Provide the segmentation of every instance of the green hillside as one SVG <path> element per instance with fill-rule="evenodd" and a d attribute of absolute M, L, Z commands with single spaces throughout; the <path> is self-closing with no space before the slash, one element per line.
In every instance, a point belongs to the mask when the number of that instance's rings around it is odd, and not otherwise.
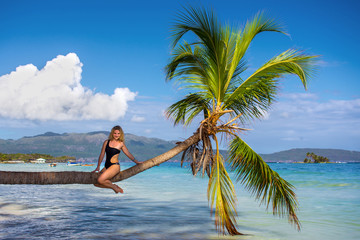
<path fill-rule="evenodd" d="M 274 153 L 270 154 L 261 154 L 264 160 L 268 162 L 303 162 L 306 156 L 306 153 L 311 152 L 315 153 L 316 155 L 320 155 L 329 158 L 330 162 L 360 162 L 360 152 L 356 151 L 351 151 L 336 149 L 327 149 L 305 148 L 300 148 L 298 149 L 293 149 Z"/>
<path fill-rule="evenodd" d="M 48 154 L 54 156 L 61 156 L 65 155 L 69 156 L 73 156 L 78 159 L 83 158 L 89 161 L 96 161 L 100 153 L 103 142 L 108 138 L 109 132 L 100 131 L 102 132 L 78 133 L 69 133 L 59 134 L 48 132 L 44 134 L 31 137 L 26 137 L 16 140 L 0 140 L 0 152 L 5 153 L 22 153 L 26 154 L 37 153 Z M 133 155 L 138 159 L 142 161 L 156 156 L 174 147 L 175 143 L 170 141 L 166 141 L 159 139 L 142 137 L 130 134 L 125 134 L 125 141 L 128 148 Z M 128 160 L 124 154 L 120 154 L 120 160 Z"/>

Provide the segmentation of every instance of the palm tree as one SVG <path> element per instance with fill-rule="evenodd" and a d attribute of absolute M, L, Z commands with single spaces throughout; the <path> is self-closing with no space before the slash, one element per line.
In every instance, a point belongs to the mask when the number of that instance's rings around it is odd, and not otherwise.
<path fill-rule="evenodd" d="M 226 164 L 235 172 L 236 181 L 244 184 L 246 189 L 258 200 L 267 207 L 271 206 L 274 215 L 287 216 L 289 221 L 300 230 L 300 223 L 296 213 L 298 203 L 292 185 L 272 170 L 254 150 L 240 138 L 240 133 L 247 130 L 240 126 L 252 119 L 262 118 L 273 102 L 278 91 L 278 83 L 281 78 L 288 75 L 294 75 L 299 77 L 305 89 L 310 75 L 314 67 L 314 61 L 317 56 L 308 55 L 295 49 L 289 49 L 269 60 L 246 78 L 241 78 L 247 68 L 247 64 L 244 56 L 251 42 L 261 32 L 277 32 L 286 34 L 281 27 L 273 20 L 265 17 L 263 13 L 258 14 L 241 29 L 235 29 L 227 25 L 222 25 L 213 12 L 205 9 L 189 7 L 179 14 L 172 29 L 172 51 L 170 60 L 166 68 L 166 75 L 167 81 L 175 81 L 180 87 L 189 91 L 185 97 L 172 105 L 167 110 L 167 116 L 173 120 L 175 125 L 180 124 L 189 125 L 197 116 L 202 118 L 198 130 L 200 141 L 189 146 L 184 152 L 182 160 L 190 160 L 194 176 L 199 172 L 209 175 L 208 192 L 208 199 L 215 214 L 215 225 L 221 233 L 227 232 L 232 235 L 242 234 L 236 229 L 236 197 L 232 180 L 229 176 Z M 219 137 L 227 138 L 229 156 L 225 159 L 219 154 Z M 185 41 L 185 36 L 192 37 L 190 42 Z"/>

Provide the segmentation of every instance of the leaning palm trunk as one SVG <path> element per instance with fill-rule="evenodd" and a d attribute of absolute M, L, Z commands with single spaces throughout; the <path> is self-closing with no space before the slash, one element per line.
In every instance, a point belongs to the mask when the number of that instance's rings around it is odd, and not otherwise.
<path fill-rule="evenodd" d="M 20 172 L 0 171 L 0 184 L 70 184 L 95 184 L 100 173 L 66 171 L 64 172 Z M 194 135 L 179 144 L 170 150 L 160 155 L 150 159 L 138 165 L 132 167 L 121 172 L 115 176 L 112 180 L 114 182 L 122 181 L 148 169 L 158 165 L 167 161 L 178 154 L 199 141 L 199 133 L 195 133 Z"/>

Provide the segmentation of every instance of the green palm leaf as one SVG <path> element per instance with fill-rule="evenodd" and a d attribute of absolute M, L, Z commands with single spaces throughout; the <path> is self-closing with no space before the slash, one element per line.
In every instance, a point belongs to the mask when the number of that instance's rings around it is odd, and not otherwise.
<path fill-rule="evenodd" d="M 186 125 L 190 124 L 195 117 L 201 112 L 207 112 L 207 109 L 209 109 L 209 101 L 205 98 L 199 94 L 189 94 L 183 99 L 173 104 L 167 109 L 166 114 L 168 117 L 173 119 L 174 123 L 174 125 L 181 123 L 185 125 Z"/>
<path fill-rule="evenodd" d="M 230 82 L 232 77 L 234 77 L 234 73 L 236 68 L 240 62 L 243 58 L 246 52 L 249 47 L 252 40 L 260 33 L 269 31 L 272 32 L 277 32 L 285 34 L 283 27 L 278 24 L 272 19 L 266 18 L 262 12 L 258 12 L 253 18 L 253 19 L 247 22 L 243 30 L 235 34 L 236 37 L 233 51 L 233 56 L 229 66 L 230 66 L 227 81 Z"/>
<path fill-rule="evenodd" d="M 252 75 L 240 84 L 228 97 L 224 102 L 224 108 L 229 108 L 238 113 L 243 113 L 242 119 L 246 120 L 260 117 L 263 112 L 268 108 L 274 100 L 277 93 L 278 80 L 286 75 L 290 74 L 298 76 L 306 89 L 307 85 L 308 79 L 312 74 L 314 69 L 314 56 L 304 54 L 300 51 L 290 49 L 275 57 L 266 63 L 252 74 Z"/>
<path fill-rule="evenodd" d="M 208 189 L 208 199 L 211 204 L 211 209 L 215 208 L 215 224 L 219 232 L 225 233 L 225 229 L 232 235 L 241 235 L 236 228 L 236 197 L 233 184 L 225 168 L 222 156 L 218 154 L 217 160 L 214 162 L 209 180 Z"/>
<path fill-rule="evenodd" d="M 202 77 L 206 77 L 207 73 L 205 70 L 206 61 L 202 57 L 201 50 L 197 47 L 193 50 L 191 45 L 186 42 L 182 43 L 184 44 L 179 44 L 173 51 L 171 55 L 171 59 L 170 63 L 166 67 L 166 72 L 167 76 L 166 77 L 167 81 L 177 78 L 180 83 L 182 79 L 188 83 L 188 77 L 195 77 L 193 76 Z M 195 80 L 198 78 L 194 78 Z M 198 82 L 201 83 L 202 81 Z"/>
<path fill-rule="evenodd" d="M 267 206 L 272 205 L 273 214 L 281 216 L 288 216 L 289 222 L 295 225 L 300 231 L 300 223 L 297 217 L 296 212 L 298 203 L 293 188 L 294 188 L 290 183 L 283 179 L 264 162 L 262 158 L 247 145 L 243 140 L 236 136 L 230 144 L 228 160 L 231 164 L 232 169 L 235 171 L 237 178 L 253 196 Z"/>
<path fill-rule="evenodd" d="M 246 83 L 241 85 L 241 90 L 242 91 L 238 90 L 236 97 L 232 97 L 230 100 L 231 94 L 228 100 L 224 104 L 224 108 L 233 110 L 236 115 L 242 114 L 239 119 L 241 123 L 245 123 L 250 120 L 262 117 L 265 112 L 269 109 L 275 98 L 277 91 L 277 84 L 276 80 L 268 79 L 261 81 L 253 82 L 250 84 Z"/>

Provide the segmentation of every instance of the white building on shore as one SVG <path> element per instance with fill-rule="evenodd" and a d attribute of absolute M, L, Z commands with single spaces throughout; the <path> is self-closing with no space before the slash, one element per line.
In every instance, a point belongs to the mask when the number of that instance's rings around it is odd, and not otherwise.
<path fill-rule="evenodd" d="M 30 162 L 33 163 L 37 163 L 38 164 L 47 162 L 46 161 L 46 159 L 40 158 L 37 159 Z"/>

